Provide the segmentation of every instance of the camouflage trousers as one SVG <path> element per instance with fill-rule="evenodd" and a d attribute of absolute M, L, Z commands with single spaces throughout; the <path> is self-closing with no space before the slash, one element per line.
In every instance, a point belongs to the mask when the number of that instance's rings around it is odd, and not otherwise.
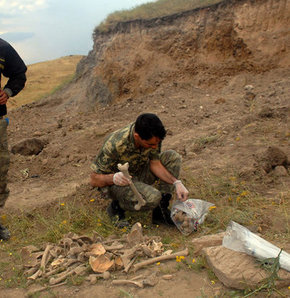
<path fill-rule="evenodd" d="M 5 119 L 0 118 L 0 208 L 4 206 L 9 194 L 9 191 L 7 187 L 7 175 L 10 161 L 8 148 L 7 133 L 7 127 L 8 125 Z"/>
<path fill-rule="evenodd" d="M 141 211 L 154 209 L 160 202 L 162 193 L 172 193 L 174 189 L 174 186 L 158 179 L 150 170 L 149 163 L 147 165 L 138 176 L 132 178 L 134 184 L 145 200 L 147 204 L 141 208 Z M 101 191 L 114 200 L 118 200 L 120 205 L 122 209 L 126 210 L 135 211 L 134 207 L 137 202 L 133 192 L 129 186 L 118 186 L 115 185 L 103 188 L 102 187 Z M 174 177 L 178 178 L 179 176 L 181 165 L 181 157 L 178 153 L 173 150 L 169 150 L 161 153 L 160 156 L 160 160 L 163 165 Z M 129 171 L 130 173 L 130 166 Z"/>

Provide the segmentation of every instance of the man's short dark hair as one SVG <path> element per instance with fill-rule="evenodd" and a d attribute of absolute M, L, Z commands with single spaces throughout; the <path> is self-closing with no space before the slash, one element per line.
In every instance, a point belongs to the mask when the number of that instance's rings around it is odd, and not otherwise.
<path fill-rule="evenodd" d="M 166 131 L 161 121 L 157 116 L 157 115 L 150 113 L 145 113 L 138 116 L 135 123 L 135 132 L 144 140 L 148 140 L 152 138 L 153 137 L 157 137 L 161 140 L 163 140 L 164 139 L 166 135 Z"/>

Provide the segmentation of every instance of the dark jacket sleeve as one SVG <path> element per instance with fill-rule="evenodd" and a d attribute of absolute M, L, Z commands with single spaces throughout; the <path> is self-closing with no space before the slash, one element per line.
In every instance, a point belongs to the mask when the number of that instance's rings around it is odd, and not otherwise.
<path fill-rule="evenodd" d="M 9 45 L 6 53 L 5 62 L 5 67 L 2 73 L 4 76 L 9 78 L 6 85 L 5 84 L 4 89 L 7 88 L 11 90 L 12 91 L 12 95 L 10 96 L 14 96 L 16 95 L 24 88 L 26 80 L 26 74 L 27 68 L 23 61 L 16 51 L 15 51 L 13 47 Z"/>

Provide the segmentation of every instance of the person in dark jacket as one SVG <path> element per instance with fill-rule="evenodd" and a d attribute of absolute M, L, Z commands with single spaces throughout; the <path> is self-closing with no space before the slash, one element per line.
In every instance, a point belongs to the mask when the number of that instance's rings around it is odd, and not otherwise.
<path fill-rule="evenodd" d="M 7 107 L 6 105 L 9 98 L 16 95 L 24 88 L 26 80 L 26 74 L 27 68 L 23 61 L 14 48 L 6 41 L 0 38 L 0 209 L 3 208 L 10 192 L 7 187 L 7 175 L 10 161 L 9 156 L 7 137 L 7 128 L 9 121 L 5 116 L 7 113 Z M 10 237 L 10 232 L 0 223 L 0 240 L 8 240 Z M 2 89 L 1 81 L 2 74 L 9 79 Z"/>

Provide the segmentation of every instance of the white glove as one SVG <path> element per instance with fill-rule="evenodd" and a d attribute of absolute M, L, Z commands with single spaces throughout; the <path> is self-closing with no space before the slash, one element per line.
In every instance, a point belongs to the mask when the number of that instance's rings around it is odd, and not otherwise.
<path fill-rule="evenodd" d="M 113 183 L 116 185 L 121 186 L 125 186 L 130 184 L 132 182 L 127 178 L 126 178 L 122 172 L 118 172 L 113 175 Z"/>
<path fill-rule="evenodd" d="M 172 184 L 175 186 L 176 190 L 177 198 L 182 202 L 186 201 L 188 199 L 188 195 L 189 193 L 187 189 L 185 187 L 181 181 L 182 180 L 177 180 Z"/>

